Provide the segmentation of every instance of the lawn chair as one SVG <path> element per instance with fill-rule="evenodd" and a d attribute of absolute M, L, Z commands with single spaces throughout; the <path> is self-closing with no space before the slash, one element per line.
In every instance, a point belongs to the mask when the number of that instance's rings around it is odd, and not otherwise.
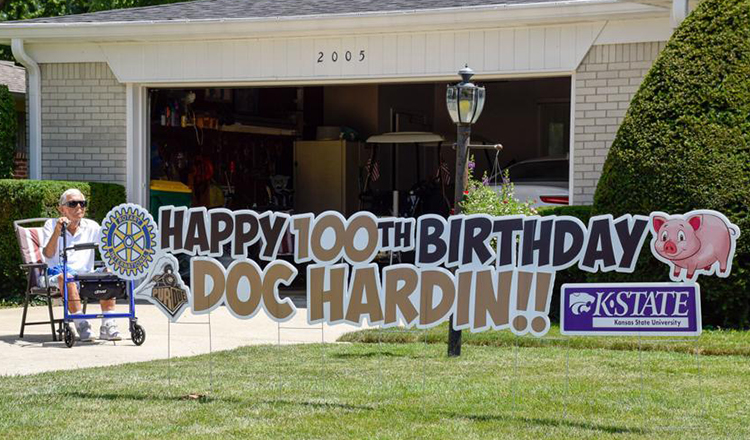
<path fill-rule="evenodd" d="M 41 325 L 50 324 L 53 341 L 58 341 L 55 329 L 55 324 L 62 326 L 63 319 L 55 319 L 52 306 L 52 298 L 61 297 L 61 293 L 57 286 L 51 286 L 48 281 L 47 272 L 47 265 L 44 261 L 42 250 L 45 239 L 43 227 L 28 227 L 24 225 L 46 222 L 47 218 L 36 218 L 32 219 L 14 221 L 14 227 L 18 240 L 23 264 L 19 266 L 27 273 L 27 284 L 24 297 L 24 305 L 20 333 L 20 338 L 23 338 L 25 327 L 31 325 Z M 42 297 L 46 300 L 49 313 L 49 321 L 26 322 L 28 307 L 31 300 L 36 297 Z"/>

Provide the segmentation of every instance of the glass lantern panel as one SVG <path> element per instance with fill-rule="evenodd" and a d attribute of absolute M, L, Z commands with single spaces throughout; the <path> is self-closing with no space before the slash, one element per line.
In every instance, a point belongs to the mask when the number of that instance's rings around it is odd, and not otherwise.
<path fill-rule="evenodd" d="M 474 113 L 476 108 L 475 95 L 476 87 L 461 87 L 459 94 L 459 117 L 461 123 L 472 123 Z"/>
<path fill-rule="evenodd" d="M 458 106 L 458 88 L 455 86 L 448 86 L 446 94 L 446 101 L 447 109 L 451 118 L 454 123 L 459 123 Z"/>
<path fill-rule="evenodd" d="M 476 122 L 479 118 L 482 112 L 484 106 L 485 100 L 485 87 L 477 87 L 475 96 L 477 100 L 476 109 L 474 113 L 473 119 L 471 122 L 472 124 Z"/>

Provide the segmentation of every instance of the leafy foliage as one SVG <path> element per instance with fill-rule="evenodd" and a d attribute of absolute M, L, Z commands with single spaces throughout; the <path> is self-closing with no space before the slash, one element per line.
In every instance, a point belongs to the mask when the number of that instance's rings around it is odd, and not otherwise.
<path fill-rule="evenodd" d="M 14 158 L 16 146 L 16 138 L 18 126 L 16 109 L 14 100 L 6 85 L 0 85 L 0 178 L 8 178 L 12 177 L 14 165 Z"/>
<path fill-rule="evenodd" d="M 493 216 L 512 215 L 517 214 L 536 215 L 537 211 L 532 206 L 530 201 L 522 202 L 515 198 L 514 193 L 514 185 L 509 181 L 507 169 L 503 177 L 503 184 L 499 186 L 499 192 L 489 185 L 489 182 L 486 171 L 481 181 L 473 177 L 474 161 L 472 156 L 469 163 L 469 177 L 464 199 L 460 204 L 462 213 L 469 214 L 487 214 Z"/>
<path fill-rule="evenodd" d="M 60 195 L 69 188 L 79 188 L 88 200 L 87 217 L 100 223 L 110 209 L 126 200 L 124 186 L 115 184 L 84 182 L 18 180 L 6 179 L 0 181 L 0 198 L 4 201 L 0 208 L 0 300 L 16 297 L 22 293 L 25 283 L 23 272 L 19 269 L 20 259 L 20 251 L 13 227 L 13 221 L 32 218 L 47 217 L 59 217 L 57 207 Z"/>
<path fill-rule="evenodd" d="M 704 324 L 750 328 L 750 80 L 750 0 L 705 0 L 678 28 L 646 77 L 633 100 L 609 152 L 595 196 L 594 213 L 610 213 L 617 216 L 627 213 L 644 214 L 657 210 L 672 213 L 682 213 L 696 209 L 712 209 L 723 213 L 743 231 L 737 244 L 732 273 L 729 278 L 699 277 L 703 299 Z M 644 252 L 633 275 L 596 275 L 596 280 L 668 281 L 668 266 L 654 262 L 648 252 Z"/>

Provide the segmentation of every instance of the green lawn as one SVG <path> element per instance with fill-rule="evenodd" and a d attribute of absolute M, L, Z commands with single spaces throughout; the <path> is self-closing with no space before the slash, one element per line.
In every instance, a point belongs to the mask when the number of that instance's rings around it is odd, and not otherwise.
<path fill-rule="evenodd" d="M 665 351 L 691 354 L 697 351 L 702 355 L 713 356 L 733 355 L 750 357 L 750 331 L 724 330 L 704 330 L 702 335 L 696 338 L 688 337 L 677 338 L 659 337 L 644 337 L 640 338 L 631 336 L 623 337 L 565 337 L 560 334 L 558 325 L 553 324 L 549 332 L 544 338 L 526 337 L 518 337 L 509 331 L 487 331 L 479 333 L 462 332 L 463 345 L 506 347 L 516 346 L 529 347 L 544 347 L 555 346 L 582 349 L 594 349 L 599 348 L 613 350 Z M 346 334 L 339 340 L 345 342 L 380 343 L 402 343 L 421 342 L 447 344 L 448 326 L 445 324 L 425 331 L 405 330 L 401 328 L 381 329 L 370 329 Z"/>
<path fill-rule="evenodd" d="M 686 439 L 750 439 L 750 358 L 736 355 L 699 356 L 678 352 L 613 350 L 569 347 L 556 341 L 536 341 L 541 346 L 480 346 L 466 344 L 461 358 L 446 358 L 444 345 L 421 342 L 250 347 L 190 358 L 162 361 L 0 379 L 0 439 L 51 438 L 149 438 L 370 439 Z M 184 398 L 190 393 L 209 395 L 199 399 Z M 417 341 L 429 333 L 416 331 Z M 213 384 L 208 372 L 213 368 Z"/>

